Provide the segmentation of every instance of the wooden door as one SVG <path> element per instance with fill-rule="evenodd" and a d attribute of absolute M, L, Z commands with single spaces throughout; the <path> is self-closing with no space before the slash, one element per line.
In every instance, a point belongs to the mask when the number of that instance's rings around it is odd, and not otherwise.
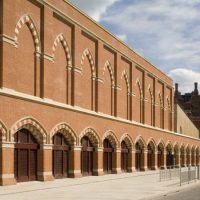
<path fill-rule="evenodd" d="M 125 142 L 126 141 L 122 141 L 121 146 L 121 169 L 123 172 L 127 172 L 128 170 L 128 160 L 129 150 Z"/>
<path fill-rule="evenodd" d="M 63 178 L 68 177 L 69 173 L 69 155 L 70 147 L 64 136 L 60 133 L 57 133 L 53 138 L 53 174 L 56 179 L 61 178 Z"/>
<path fill-rule="evenodd" d="M 15 177 L 18 182 L 31 181 L 36 180 L 37 178 L 37 151 L 39 147 L 39 144 L 38 146 L 37 142 L 29 130 L 25 129 L 22 129 L 15 134 L 15 139 L 16 145 L 15 143 L 14 162 L 14 169 Z"/>
<path fill-rule="evenodd" d="M 81 171 L 83 176 L 87 176 L 92 175 L 93 171 L 93 156 L 94 148 L 88 137 L 87 138 L 86 136 L 82 138 L 81 143 L 82 147 L 81 156 Z"/>
<path fill-rule="evenodd" d="M 135 165 L 137 166 L 135 166 L 137 170 L 142 170 L 142 156 L 143 154 L 141 146 L 137 143 L 136 142 L 136 146 L 135 159 Z"/>
<path fill-rule="evenodd" d="M 163 167 L 164 163 L 163 162 L 163 154 L 164 156 L 163 151 L 160 146 L 158 146 L 157 159 L 157 164 L 158 168 L 159 168 Z"/>
<path fill-rule="evenodd" d="M 151 169 L 149 170 L 153 169 L 154 165 L 153 167 L 154 156 L 154 152 L 151 146 L 149 145 L 148 144 L 148 148 L 147 161 L 147 165 L 148 169 Z"/>
<path fill-rule="evenodd" d="M 108 139 L 105 139 L 103 143 L 103 148 L 104 146 L 103 153 L 103 167 L 104 173 L 112 173 L 112 166 L 113 154 L 114 150 L 111 144 Z"/>
<path fill-rule="evenodd" d="M 169 168 L 173 167 L 174 163 L 174 157 L 171 152 L 170 149 L 167 149 L 166 152 L 167 156 L 166 154 L 167 158 L 166 156 L 167 168 Z"/>

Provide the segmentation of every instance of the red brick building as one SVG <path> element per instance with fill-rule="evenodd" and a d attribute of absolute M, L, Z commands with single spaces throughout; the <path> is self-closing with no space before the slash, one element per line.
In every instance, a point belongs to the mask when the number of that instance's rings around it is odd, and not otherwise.
<path fill-rule="evenodd" d="M 194 165 L 199 164 L 199 139 L 174 132 L 174 121 L 173 82 L 169 77 L 143 58 L 114 36 L 65 0 L 0 0 L 0 129 L 1 136 L 0 167 L 0 181 L 2 185 L 14 184 L 20 181 L 43 180 L 43 181 L 66 177 L 79 177 L 87 175 L 99 175 L 110 173 L 131 172 L 135 170 L 149 170 L 170 165 Z"/>

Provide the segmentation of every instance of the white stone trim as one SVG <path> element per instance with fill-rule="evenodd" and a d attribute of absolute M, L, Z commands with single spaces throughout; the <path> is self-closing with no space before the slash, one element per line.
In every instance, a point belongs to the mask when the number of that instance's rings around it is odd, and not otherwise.
<path fill-rule="evenodd" d="M 3 148 L 9 148 L 13 149 L 15 144 L 16 143 L 10 142 L 2 142 L 4 143 L 0 143 L 0 147 Z"/>
<path fill-rule="evenodd" d="M 103 169 L 93 169 L 93 172 L 103 172 Z"/>
<path fill-rule="evenodd" d="M 40 144 L 40 149 L 47 150 L 52 150 L 53 149 L 53 145 L 51 144 L 42 144 L 41 146 Z"/>
<path fill-rule="evenodd" d="M 52 171 L 47 171 L 49 172 L 37 172 L 37 175 L 42 176 L 49 176 L 53 175 Z"/>
<path fill-rule="evenodd" d="M 81 151 L 81 148 L 83 147 L 79 146 L 74 146 L 73 149 L 73 151 Z"/>
<path fill-rule="evenodd" d="M 15 47 L 17 47 L 15 40 L 16 39 L 12 37 L 5 34 L 1 34 L 3 35 L 0 35 L 0 41 L 2 41 L 12 45 Z"/>
<path fill-rule="evenodd" d="M 72 174 L 81 174 L 81 170 L 69 170 L 69 173 Z"/>
<path fill-rule="evenodd" d="M 14 178 L 14 174 L 1 174 L 0 176 L 3 180 L 4 179 Z"/>

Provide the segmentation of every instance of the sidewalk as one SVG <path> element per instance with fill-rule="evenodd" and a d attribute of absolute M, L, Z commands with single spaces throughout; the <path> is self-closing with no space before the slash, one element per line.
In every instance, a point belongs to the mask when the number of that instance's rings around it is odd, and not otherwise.
<path fill-rule="evenodd" d="M 66 200 L 132 200 L 153 199 L 159 196 L 174 192 L 179 191 L 192 186 L 200 184 L 200 182 L 194 182 L 190 184 L 186 184 L 181 187 L 179 185 L 179 179 L 168 181 L 159 182 L 159 172 L 148 172 L 138 172 L 122 174 L 116 174 L 100 176 L 99 177 L 95 176 L 86 177 L 75 179 L 65 179 L 57 180 L 50 182 L 36 182 L 18 183 L 17 185 L 11 186 L 0 187 L 0 200 Z"/>

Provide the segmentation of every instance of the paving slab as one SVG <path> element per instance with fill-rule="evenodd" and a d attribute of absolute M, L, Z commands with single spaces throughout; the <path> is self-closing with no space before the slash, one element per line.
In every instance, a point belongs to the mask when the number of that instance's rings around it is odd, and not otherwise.
<path fill-rule="evenodd" d="M 74 179 L 67 178 L 65 179 L 61 179 L 49 182 L 40 182 L 38 181 L 22 183 L 18 183 L 17 185 L 0 187 L 0 200 L 67 200 L 136 200 L 151 199 L 170 193 L 179 191 L 200 183 L 196 182 L 189 184 L 185 184 L 180 187 L 179 184 L 179 180 L 177 179 L 159 182 L 159 173 L 156 171 L 152 172 L 150 171 L 148 172 L 135 172 L 131 173 L 115 174 L 100 176 L 92 176 Z"/>

